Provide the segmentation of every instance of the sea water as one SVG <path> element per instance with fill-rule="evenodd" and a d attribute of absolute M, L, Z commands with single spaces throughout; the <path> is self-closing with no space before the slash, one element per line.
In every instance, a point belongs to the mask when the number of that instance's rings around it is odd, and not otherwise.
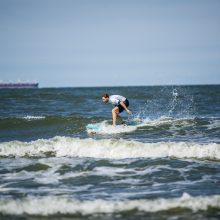
<path fill-rule="evenodd" d="M 8 90 L 0 90 L 0 219 L 93 219 L 219 219 L 220 215 L 220 85 L 215 85 L 211 86 L 170 86 L 83 88 L 52 88 Z M 130 103 L 129 109 L 133 112 L 133 116 L 122 113 L 123 123 L 119 122 L 115 129 L 111 124 L 111 104 L 102 103 L 101 98 L 102 93 L 117 94 L 122 95 L 128 98 Z M 98 123 L 102 125 L 102 132 L 94 133 L 88 133 L 86 125 Z"/>

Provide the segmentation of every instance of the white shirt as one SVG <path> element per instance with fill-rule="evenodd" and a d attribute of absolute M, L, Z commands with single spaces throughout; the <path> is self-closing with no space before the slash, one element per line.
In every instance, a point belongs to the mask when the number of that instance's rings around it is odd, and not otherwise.
<path fill-rule="evenodd" d="M 109 96 L 109 102 L 113 104 L 114 105 L 120 105 L 118 104 L 122 101 L 123 102 L 127 99 L 125 97 L 118 95 L 113 95 Z"/>

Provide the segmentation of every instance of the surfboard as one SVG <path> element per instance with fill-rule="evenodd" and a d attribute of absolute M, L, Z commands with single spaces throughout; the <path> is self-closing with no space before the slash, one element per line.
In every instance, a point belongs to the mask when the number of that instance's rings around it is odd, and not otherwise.
<path fill-rule="evenodd" d="M 88 133 L 91 134 L 111 134 L 126 133 L 131 132 L 137 129 L 137 126 L 133 125 L 135 124 L 130 125 L 126 124 L 113 126 L 102 122 L 103 123 L 89 124 L 86 127 Z"/>
<path fill-rule="evenodd" d="M 92 132 L 95 133 L 99 132 L 101 129 L 101 124 L 88 124 L 86 127 L 88 132 L 89 130 L 92 134 Z"/>

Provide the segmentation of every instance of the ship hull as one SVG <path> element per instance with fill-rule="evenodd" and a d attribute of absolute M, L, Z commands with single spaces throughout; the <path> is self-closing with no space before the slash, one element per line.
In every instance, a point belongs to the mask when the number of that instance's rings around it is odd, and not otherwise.
<path fill-rule="evenodd" d="M 0 83 L 0 89 L 12 89 L 27 88 L 38 88 L 38 83 Z"/>

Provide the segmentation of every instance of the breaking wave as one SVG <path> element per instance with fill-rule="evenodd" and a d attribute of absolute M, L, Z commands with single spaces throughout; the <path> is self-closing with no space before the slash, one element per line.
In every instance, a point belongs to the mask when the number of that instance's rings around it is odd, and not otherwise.
<path fill-rule="evenodd" d="M 20 118 L 23 119 L 30 121 L 33 120 L 45 119 L 47 117 L 43 116 L 36 116 L 28 115 Z"/>
<path fill-rule="evenodd" d="M 58 136 L 50 139 L 39 139 L 35 141 L 28 142 L 14 141 L 0 143 L 0 156 L 6 157 L 10 156 L 19 157 L 30 157 L 34 156 L 41 157 L 51 156 L 62 157 L 81 157 L 104 158 L 116 159 L 135 158 L 158 158 L 165 157 L 188 158 L 220 160 L 220 144 L 213 143 L 205 144 L 186 142 L 168 142 L 148 143 L 144 143 L 136 141 L 129 141 L 121 139 L 118 140 L 108 139 L 95 140 L 90 138 L 84 139 Z"/>
<path fill-rule="evenodd" d="M 20 215 L 24 214 L 33 215 L 40 215 L 45 216 L 59 214 L 79 214 L 85 215 L 107 213 L 118 213 L 122 212 L 135 210 L 145 212 L 155 212 L 173 209 L 176 208 L 186 208 L 192 210 L 192 211 L 207 210 L 209 207 L 220 208 L 220 195 L 207 196 L 203 196 L 193 197 L 186 193 L 184 193 L 181 197 L 177 198 L 171 198 L 167 199 L 161 198 L 153 200 L 143 200 L 145 199 L 137 200 L 113 201 L 101 200 L 101 199 L 89 201 L 91 200 L 81 201 L 77 200 L 68 198 L 56 197 L 32 198 L 30 197 L 25 199 L 7 200 L 0 199 L 0 212 L 3 214 L 7 214 Z"/>

